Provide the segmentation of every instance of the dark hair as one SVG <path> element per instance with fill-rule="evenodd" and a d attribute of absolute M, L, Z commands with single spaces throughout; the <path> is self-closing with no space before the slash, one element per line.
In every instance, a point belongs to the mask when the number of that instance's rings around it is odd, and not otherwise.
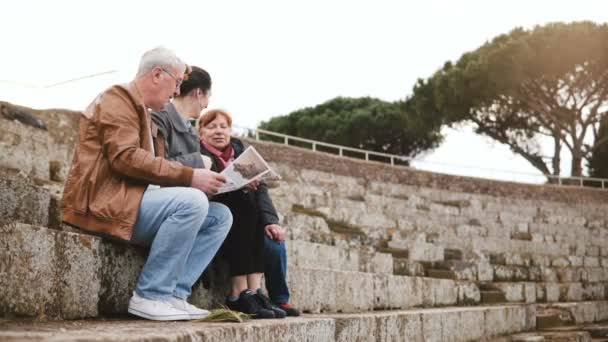
<path fill-rule="evenodd" d="M 207 93 L 211 88 L 211 78 L 208 72 L 201 68 L 195 66 L 191 66 L 191 72 L 187 75 L 187 79 L 184 80 L 180 87 L 180 93 L 179 97 L 185 96 L 193 90 L 198 89 L 202 89 L 203 93 Z"/>

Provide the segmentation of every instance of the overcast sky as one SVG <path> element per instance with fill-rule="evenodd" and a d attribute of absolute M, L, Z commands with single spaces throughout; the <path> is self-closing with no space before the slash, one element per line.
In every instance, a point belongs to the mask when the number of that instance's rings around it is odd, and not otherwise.
<path fill-rule="evenodd" d="M 61 107 L 79 110 L 85 107 L 95 95 L 111 84 L 131 81 L 141 54 L 154 46 L 163 45 L 173 49 L 188 63 L 202 67 L 211 73 L 214 84 L 210 107 L 224 108 L 233 114 L 236 124 L 252 128 L 262 121 L 307 106 L 313 106 L 337 96 L 371 96 L 386 100 L 402 99 L 409 94 L 417 78 L 429 76 L 448 60 L 456 60 L 465 52 L 475 49 L 488 40 L 517 26 L 529 27 L 554 21 L 590 20 L 604 23 L 608 18 L 608 1 L 523 0 L 501 1 L 386 1 L 382 0 L 364 1 L 174 1 L 20 1 L 3 1 L 0 5 L 0 40 L 2 47 L 0 70 L 0 99 L 37 108 Z M 416 166 L 444 172 L 508 179 L 531 180 L 523 174 L 538 172 L 506 148 L 471 133 L 469 128 L 449 131 L 445 145 L 420 159 Z M 114 70 L 108 74 L 49 88 L 45 87 L 74 78 Z M 508 170 L 520 173 L 504 173 L 491 170 Z"/>

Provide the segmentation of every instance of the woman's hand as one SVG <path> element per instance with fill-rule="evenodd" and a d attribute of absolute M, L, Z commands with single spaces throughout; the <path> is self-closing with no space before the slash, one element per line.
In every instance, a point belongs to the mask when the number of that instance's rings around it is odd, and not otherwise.
<path fill-rule="evenodd" d="M 270 224 L 265 226 L 265 232 L 268 237 L 278 242 L 284 241 L 285 237 L 284 229 L 280 226 L 276 224 Z"/>
<path fill-rule="evenodd" d="M 256 191 L 260 183 L 258 182 L 260 181 L 253 181 L 253 182 L 246 184 L 245 187 L 248 191 Z"/>

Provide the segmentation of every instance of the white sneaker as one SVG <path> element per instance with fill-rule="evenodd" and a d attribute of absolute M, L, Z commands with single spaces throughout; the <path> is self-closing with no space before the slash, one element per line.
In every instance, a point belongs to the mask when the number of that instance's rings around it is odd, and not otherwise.
<path fill-rule="evenodd" d="M 203 318 L 209 315 L 211 313 L 207 310 L 201 309 L 189 303 L 185 300 L 176 297 L 172 297 L 166 301 L 171 304 L 175 308 L 179 310 L 184 311 L 188 313 L 191 319 L 198 319 Z"/>
<path fill-rule="evenodd" d="M 189 320 L 190 316 L 187 312 L 176 308 L 166 300 L 152 300 L 141 297 L 135 293 L 134 293 L 130 300 L 128 308 L 128 313 L 151 320 L 169 321 L 172 320 Z"/>

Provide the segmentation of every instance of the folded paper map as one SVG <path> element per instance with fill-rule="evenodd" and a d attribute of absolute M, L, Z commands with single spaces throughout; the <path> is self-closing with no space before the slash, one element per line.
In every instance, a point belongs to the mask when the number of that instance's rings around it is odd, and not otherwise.
<path fill-rule="evenodd" d="M 226 184 L 220 187 L 218 194 L 233 191 L 241 188 L 254 181 L 271 180 L 278 180 L 282 178 L 275 171 L 270 168 L 266 162 L 256 150 L 253 146 L 249 146 L 243 153 L 224 169 L 221 173 L 226 176 L 227 180 Z"/>

